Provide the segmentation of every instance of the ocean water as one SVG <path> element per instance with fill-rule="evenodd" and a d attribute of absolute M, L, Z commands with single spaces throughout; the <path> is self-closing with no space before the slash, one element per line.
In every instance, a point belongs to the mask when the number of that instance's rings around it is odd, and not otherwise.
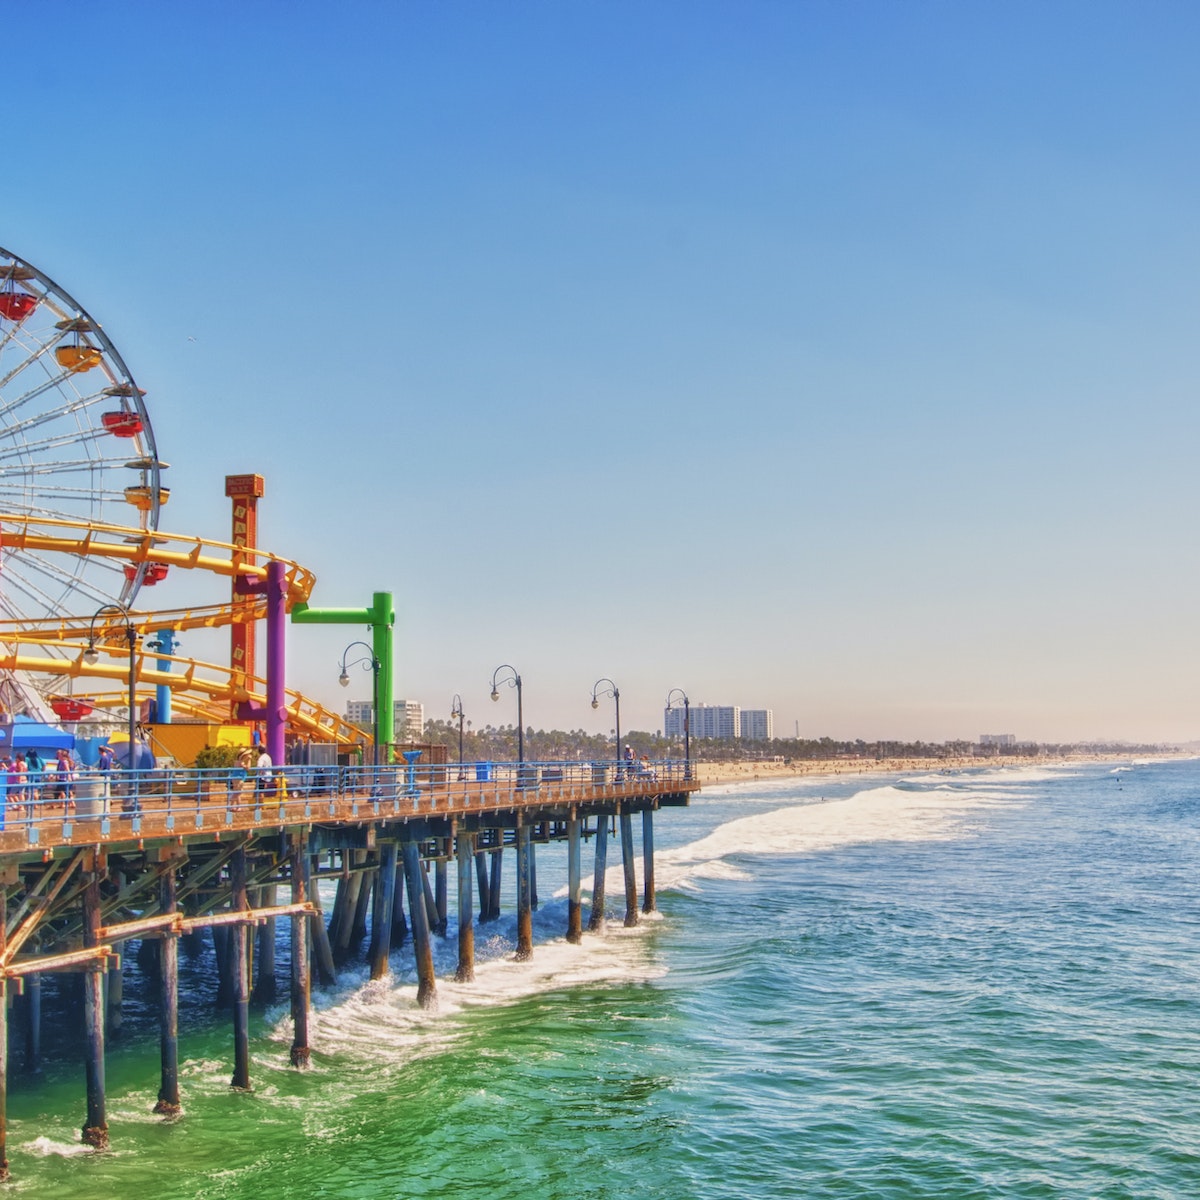
<path fill-rule="evenodd" d="M 479 1197 L 539 1200 L 634 1197 L 1193 1197 L 1200 1194 L 1200 833 L 1200 762 L 1172 761 L 718 786 L 657 819 L 659 914 L 624 930 L 619 865 L 609 877 L 610 924 L 576 948 L 565 943 L 564 850 L 540 848 L 535 960 L 514 963 L 512 919 L 478 930 L 479 980 L 468 987 L 440 979 L 438 1012 L 417 1010 L 410 957 L 398 951 L 392 979 L 372 984 L 358 968 L 316 1000 L 311 1071 L 287 1067 L 290 1024 L 282 1006 L 255 1019 L 251 1095 L 230 1092 L 231 1033 L 202 1003 L 202 963 L 193 965 L 181 1045 L 184 1117 L 167 1123 L 151 1115 L 157 1084 L 157 1037 L 131 978 L 128 1030 L 108 1058 L 110 1153 L 94 1154 L 78 1145 L 84 1109 L 82 1066 L 53 1061 L 41 1082 L 12 1081 L 8 1145 L 15 1193 L 39 1197 Z M 456 960 L 453 930 L 437 959 L 445 972 Z"/>

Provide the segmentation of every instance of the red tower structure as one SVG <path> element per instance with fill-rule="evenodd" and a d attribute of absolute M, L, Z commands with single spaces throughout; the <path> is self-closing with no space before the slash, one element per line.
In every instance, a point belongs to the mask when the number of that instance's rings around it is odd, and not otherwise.
<path fill-rule="evenodd" d="M 257 546 L 257 502 L 265 493 L 265 479 L 259 474 L 226 475 L 225 494 L 232 500 L 232 545 L 246 551 L 246 555 L 235 554 L 235 566 L 253 563 Z M 256 672 L 256 623 L 245 610 L 253 608 L 257 597 L 238 593 L 236 586 L 237 574 L 234 570 L 232 600 L 234 619 L 230 627 L 231 643 L 231 681 L 235 688 L 247 686 L 248 680 Z M 231 701 L 231 719 L 237 720 L 238 700 Z"/>

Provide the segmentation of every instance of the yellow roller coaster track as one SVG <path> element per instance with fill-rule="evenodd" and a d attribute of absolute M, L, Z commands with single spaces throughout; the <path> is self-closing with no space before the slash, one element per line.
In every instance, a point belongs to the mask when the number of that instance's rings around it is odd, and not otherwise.
<path fill-rule="evenodd" d="M 268 562 L 284 563 L 288 608 L 308 601 L 315 583 L 314 573 L 291 561 L 266 552 L 202 538 L 130 527 L 33 517 L 27 514 L 0 513 L 0 546 L 3 550 L 101 557 L 123 565 L 150 562 L 230 578 L 265 579 Z M 115 612 L 97 628 L 95 616 L 65 614 L 54 618 L 0 620 L 0 671 L 50 674 L 74 681 L 129 680 L 129 666 L 123 616 L 114 630 Z M 170 687 L 173 704 L 190 715 L 217 721 L 225 719 L 231 701 L 265 702 L 265 682 L 259 677 L 241 677 L 235 685 L 230 667 L 189 659 L 135 651 L 134 673 L 137 684 Z M 263 616 L 266 602 L 254 598 L 251 603 L 222 603 L 147 612 L 129 611 L 129 620 L 139 633 L 221 627 Z M 361 742 L 364 733 L 331 711 L 297 693 L 287 691 L 288 724 L 298 732 L 344 744 Z M 127 694 L 101 691 L 71 692 L 101 708 L 127 704 Z M 92 638 L 105 659 L 88 663 L 83 654 Z M 159 661 L 170 662 L 172 671 L 159 668 Z"/>

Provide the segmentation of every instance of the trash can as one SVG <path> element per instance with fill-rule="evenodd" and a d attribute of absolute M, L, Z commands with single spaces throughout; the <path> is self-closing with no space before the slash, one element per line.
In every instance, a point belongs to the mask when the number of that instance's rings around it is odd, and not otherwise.
<path fill-rule="evenodd" d="M 490 782 L 492 778 L 492 763 L 488 762 L 478 762 L 475 766 L 475 775 L 476 781 L 485 782 Z"/>
<path fill-rule="evenodd" d="M 607 765 L 599 763 L 593 763 L 591 778 L 593 786 L 604 786 L 608 784 L 609 780 L 609 769 Z"/>
<path fill-rule="evenodd" d="M 106 778 L 81 778 L 75 783 L 76 811 L 77 817 L 101 817 L 106 813 L 108 798 L 108 782 Z"/>

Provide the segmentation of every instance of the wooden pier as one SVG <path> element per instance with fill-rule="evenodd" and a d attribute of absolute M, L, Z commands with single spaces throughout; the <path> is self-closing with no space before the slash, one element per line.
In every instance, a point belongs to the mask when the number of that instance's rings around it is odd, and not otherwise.
<path fill-rule="evenodd" d="M 437 1003 L 431 939 L 449 928 L 449 863 L 456 865 L 459 982 L 474 977 L 474 925 L 498 918 L 505 850 L 515 854 L 517 960 L 534 954 L 531 913 L 537 907 L 536 846 L 566 842 L 569 898 L 565 937 L 576 943 L 582 938 L 582 842 L 593 840 L 595 881 L 588 929 L 602 925 L 609 834 L 619 833 L 625 888 L 624 924 L 636 924 L 639 910 L 632 817 L 641 815 L 642 911 L 654 910 L 654 811 L 687 804 L 697 786 L 686 763 L 667 761 L 636 769 L 619 764 L 539 763 L 338 768 L 288 767 L 266 773 L 163 771 L 79 775 L 71 796 L 56 796 L 51 784 L 7 794 L 0 837 L 0 889 L 5 915 L 0 938 L 0 1179 L 9 1174 L 5 1144 L 9 1005 L 13 995 L 25 995 L 26 1048 L 41 1044 L 40 979 L 49 972 L 82 972 L 86 1094 L 82 1140 L 98 1149 L 108 1145 L 104 1068 L 106 1032 L 120 1022 L 121 948 L 132 939 L 153 942 L 157 950 L 162 1061 L 156 1113 L 179 1113 L 178 941 L 210 929 L 217 949 L 218 988 L 233 1010 L 232 1087 L 249 1089 L 249 1006 L 253 994 L 273 999 L 276 919 L 290 920 L 291 1063 L 301 1067 L 309 1060 L 309 999 L 312 982 L 333 985 L 337 968 L 366 941 L 372 979 L 386 975 L 391 949 L 411 936 L 417 968 L 419 1004 Z M 326 921 L 317 886 L 321 879 L 337 880 L 336 897 Z"/>

